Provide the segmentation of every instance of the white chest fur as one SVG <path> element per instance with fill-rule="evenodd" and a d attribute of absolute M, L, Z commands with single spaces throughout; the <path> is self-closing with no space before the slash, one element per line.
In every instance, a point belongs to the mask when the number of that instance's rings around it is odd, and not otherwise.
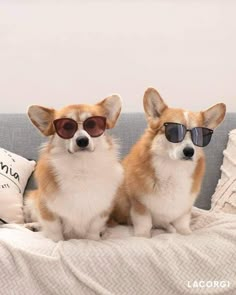
<path fill-rule="evenodd" d="M 115 156 L 114 151 L 105 151 L 92 152 L 82 151 L 75 154 L 68 154 L 61 157 L 54 157 L 51 162 L 57 181 L 59 184 L 59 190 L 53 199 L 48 205 L 51 210 L 56 213 L 62 218 L 64 226 L 64 231 L 69 232 L 71 231 L 76 232 L 77 236 L 83 237 L 89 229 L 91 222 L 105 211 L 110 209 L 113 200 L 117 189 L 121 182 L 123 177 L 123 171 Z"/>
<path fill-rule="evenodd" d="M 153 163 L 156 172 L 157 182 L 155 189 L 152 194 L 146 196 L 143 199 L 144 204 L 148 207 L 151 212 L 154 226 L 161 226 L 172 222 L 188 211 L 191 207 L 195 197 L 191 194 L 192 182 L 193 182 L 192 175 L 195 168 L 195 163 L 191 161 L 177 160 L 173 160 L 160 158 L 154 160 Z"/>

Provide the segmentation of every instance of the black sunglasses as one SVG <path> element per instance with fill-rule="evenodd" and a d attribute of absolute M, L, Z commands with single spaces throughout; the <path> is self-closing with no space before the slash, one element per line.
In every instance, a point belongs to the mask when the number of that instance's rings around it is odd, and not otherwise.
<path fill-rule="evenodd" d="M 165 124 L 164 122 L 165 130 L 165 135 L 168 141 L 172 142 L 173 143 L 177 143 L 183 141 L 185 136 L 188 130 L 191 134 L 191 137 L 193 144 L 200 147 L 204 147 L 208 145 L 211 139 L 214 130 L 203 127 L 195 127 L 191 129 L 187 129 L 184 125 L 178 123 L 166 122 Z"/>
<path fill-rule="evenodd" d="M 70 118 L 61 118 L 53 121 L 56 133 L 62 138 L 64 139 L 68 139 L 72 138 L 78 129 L 78 122 Z M 92 137 L 96 137 L 101 136 L 104 132 L 106 128 L 106 118 L 101 116 L 94 116 L 86 119 L 85 121 L 81 122 L 83 126 L 83 129 Z"/>

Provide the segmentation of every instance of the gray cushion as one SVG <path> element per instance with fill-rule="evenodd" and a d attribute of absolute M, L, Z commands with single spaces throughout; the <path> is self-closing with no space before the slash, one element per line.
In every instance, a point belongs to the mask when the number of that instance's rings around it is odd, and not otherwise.
<path fill-rule="evenodd" d="M 37 160 L 38 156 L 39 146 L 47 139 L 40 134 L 40 133 L 31 123 L 26 114 L 0 114 L 0 146 L 29 159 L 33 159 Z M 210 208 L 210 200 L 215 188 L 220 175 L 220 167 L 222 163 L 223 157 L 222 153 L 226 146 L 228 138 L 228 132 L 236 127 L 236 114 L 232 113 L 228 113 L 224 122 L 220 127 L 216 129 L 211 142 L 205 149 L 207 161 L 207 168 L 201 193 L 196 203 L 199 208 L 208 209 Z M 146 121 L 143 113 L 123 113 L 119 119 L 118 123 L 114 129 L 109 132 L 116 137 L 120 143 L 121 149 L 121 157 L 127 154 L 131 147 L 137 140 L 143 132 L 146 127 Z M 34 185 L 32 179 L 26 188 L 31 189 Z"/>

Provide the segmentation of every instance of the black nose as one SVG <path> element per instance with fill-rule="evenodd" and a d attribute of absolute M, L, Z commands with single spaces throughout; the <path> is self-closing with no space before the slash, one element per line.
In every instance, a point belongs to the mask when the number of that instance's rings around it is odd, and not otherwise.
<path fill-rule="evenodd" d="M 84 148 L 88 146 L 89 142 L 89 139 L 88 138 L 84 136 L 81 136 L 76 139 L 76 143 L 80 148 Z"/>
<path fill-rule="evenodd" d="M 186 147 L 183 149 L 183 153 L 185 157 L 190 158 L 194 155 L 194 149 L 191 147 Z"/>

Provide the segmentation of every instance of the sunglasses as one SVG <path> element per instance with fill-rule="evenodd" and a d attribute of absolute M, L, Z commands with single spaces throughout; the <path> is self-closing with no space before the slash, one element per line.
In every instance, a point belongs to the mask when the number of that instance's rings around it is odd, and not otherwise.
<path fill-rule="evenodd" d="M 191 129 L 187 129 L 184 125 L 177 123 L 172 123 L 166 122 L 168 123 L 164 123 L 165 129 L 165 135 L 168 141 L 175 143 L 182 142 L 188 130 L 191 134 L 191 137 L 193 144 L 200 147 L 204 147 L 208 145 L 211 139 L 213 132 L 213 130 L 207 128 L 201 127 L 195 127 Z"/>
<path fill-rule="evenodd" d="M 70 118 L 61 118 L 53 121 L 53 122 L 57 135 L 64 139 L 68 139 L 72 138 L 78 129 L 78 122 Z M 85 121 L 81 122 L 83 126 L 83 129 L 92 137 L 97 137 L 101 136 L 104 132 L 106 128 L 106 118 L 101 116 L 94 116 L 86 119 Z"/>

